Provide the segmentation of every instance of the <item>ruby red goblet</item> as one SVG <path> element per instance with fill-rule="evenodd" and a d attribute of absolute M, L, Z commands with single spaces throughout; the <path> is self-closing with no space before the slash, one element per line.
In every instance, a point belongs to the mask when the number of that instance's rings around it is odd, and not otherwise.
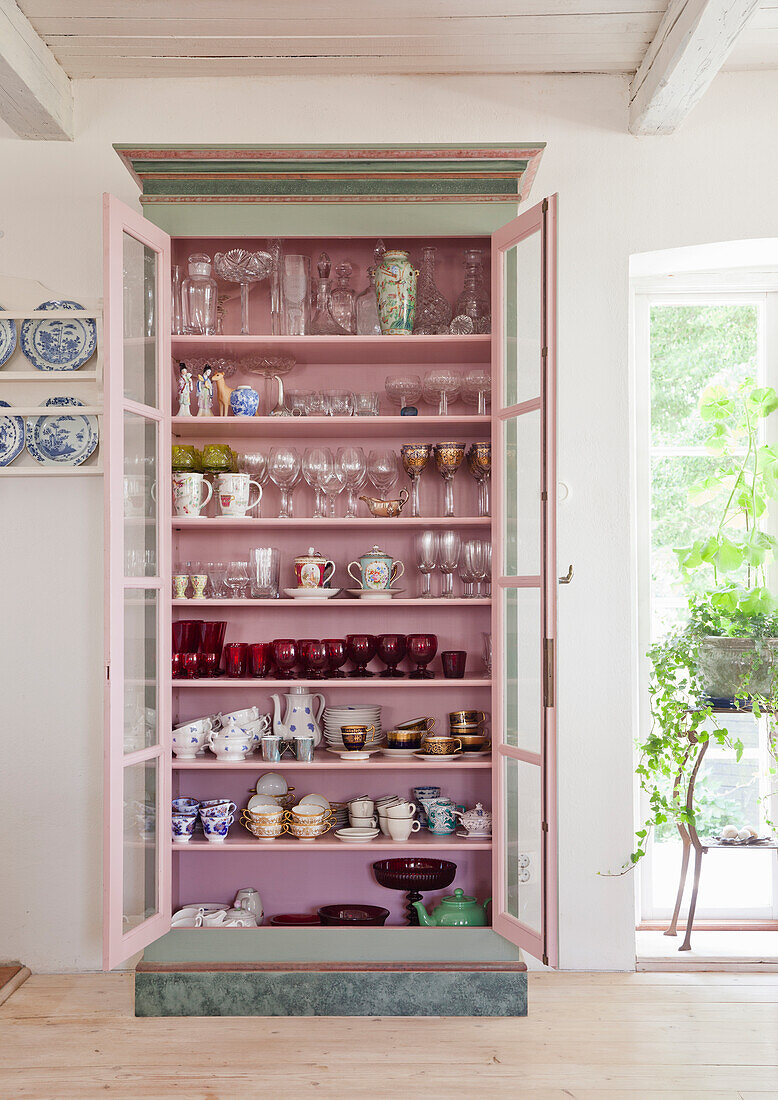
<path fill-rule="evenodd" d="M 272 647 L 269 642 L 251 643 L 248 648 L 248 662 L 250 675 L 256 677 L 265 677 L 269 674 L 272 662 Z"/>
<path fill-rule="evenodd" d="M 187 679 L 192 679 L 196 678 L 198 670 L 198 653 L 185 653 L 181 655 L 181 677 Z"/>
<path fill-rule="evenodd" d="M 323 641 L 327 648 L 328 660 L 328 678 L 344 678 L 346 674 L 342 671 L 341 666 L 347 661 L 347 652 L 344 640 L 340 639 L 324 639 Z"/>
<path fill-rule="evenodd" d="M 205 653 L 215 653 L 217 656 L 217 665 L 220 665 L 227 625 L 227 621 L 204 621 L 202 624 L 202 634 L 200 648 L 200 652 Z"/>
<path fill-rule="evenodd" d="M 246 675 L 248 651 L 248 644 L 244 642 L 232 642 L 224 646 L 225 670 L 225 676 L 233 678 L 241 678 Z"/>
<path fill-rule="evenodd" d="M 402 678 L 404 674 L 396 668 L 406 655 L 407 649 L 406 635 L 398 634 L 384 634 L 377 637 L 377 656 L 388 666 L 378 674 L 386 678 Z"/>
<path fill-rule="evenodd" d="M 181 678 L 182 674 L 182 660 L 184 655 L 180 652 L 172 652 L 172 678 Z"/>
<path fill-rule="evenodd" d="M 298 651 L 297 642 L 292 639 L 275 639 L 272 644 L 273 659 L 276 666 L 278 679 L 294 679 L 294 669 L 298 659 Z"/>
<path fill-rule="evenodd" d="M 213 677 L 219 672 L 221 654 L 210 652 L 201 652 L 197 654 L 198 664 L 198 675 L 202 677 Z"/>
<path fill-rule="evenodd" d="M 432 634 L 413 634 L 407 636 L 407 657 L 417 665 L 415 670 L 410 673 L 409 678 L 416 679 L 423 679 L 434 678 L 432 673 L 426 667 L 433 659 L 437 653 L 438 643 L 437 635 Z"/>
<path fill-rule="evenodd" d="M 203 624 L 202 620 L 181 620 L 172 623 L 172 652 L 196 653 L 201 646 Z"/>
<path fill-rule="evenodd" d="M 367 670 L 366 666 L 375 655 L 378 642 L 374 636 L 367 634 L 350 634 L 345 639 L 348 658 L 356 667 L 348 673 L 348 677 L 361 678 L 372 678 L 374 673 Z"/>
<path fill-rule="evenodd" d="M 317 640 L 305 642 L 303 657 L 306 674 L 308 678 L 317 680 L 325 678 L 325 673 L 328 666 L 328 655 L 327 648 L 325 643 Z"/>
<path fill-rule="evenodd" d="M 306 639 L 296 639 L 297 653 L 297 667 L 298 675 L 304 678 L 307 674 L 307 666 L 305 656 L 305 652 L 308 646 L 319 639 L 304 638 Z"/>

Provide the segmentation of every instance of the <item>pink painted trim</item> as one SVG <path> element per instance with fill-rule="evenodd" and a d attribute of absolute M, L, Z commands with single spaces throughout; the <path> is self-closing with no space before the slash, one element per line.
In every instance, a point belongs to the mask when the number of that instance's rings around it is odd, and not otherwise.
<path fill-rule="evenodd" d="M 104 816 L 105 822 L 103 891 L 104 911 L 103 967 L 110 970 L 168 930 L 171 910 L 171 855 L 165 826 L 171 786 L 170 754 L 171 702 L 167 686 L 170 666 L 170 605 L 165 596 L 169 590 L 171 537 L 168 505 L 160 502 L 158 516 L 158 578 L 124 578 L 123 487 L 124 457 L 123 417 L 126 410 L 158 423 L 158 501 L 167 502 L 170 497 L 169 381 L 167 373 L 170 357 L 170 237 L 111 196 L 103 196 L 104 263 L 105 403 L 103 450 L 105 457 L 105 536 L 106 556 L 105 643 L 107 674 L 105 697 Z M 126 232 L 159 254 L 157 292 L 157 355 L 160 366 L 157 409 L 124 398 L 123 373 L 123 239 Z M 123 933 L 123 787 L 126 768 L 150 759 L 158 760 L 157 817 L 161 831 L 157 839 L 157 886 L 158 912 L 127 933 Z M 161 743 L 125 756 L 123 744 L 124 670 L 124 592 L 146 587 L 158 591 L 157 710 Z"/>

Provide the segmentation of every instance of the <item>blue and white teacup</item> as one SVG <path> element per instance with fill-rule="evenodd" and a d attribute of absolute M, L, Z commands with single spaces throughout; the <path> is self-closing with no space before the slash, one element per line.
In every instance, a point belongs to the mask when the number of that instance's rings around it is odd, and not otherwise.
<path fill-rule="evenodd" d="M 210 817 L 227 816 L 233 814 L 237 809 L 236 804 L 228 799 L 216 799 L 206 800 L 200 803 L 200 814 L 201 818 Z"/>
<path fill-rule="evenodd" d="M 207 840 L 213 843 L 223 843 L 226 839 L 230 827 L 234 820 L 234 815 L 231 813 L 227 815 L 210 816 L 208 815 L 202 817 L 203 830 Z"/>
<path fill-rule="evenodd" d="M 202 732 L 198 723 L 192 723 L 172 731 L 172 748 L 175 755 L 180 759 L 186 760 L 195 758 L 198 752 L 204 745 L 206 734 Z"/>
<path fill-rule="evenodd" d="M 197 813 L 179 814 L 174 813 L 172 816 L 172 827 L 173 839 L 175 843 L 188 843 L 194 832 L 197 819 Z"/>
<path fill-rule="evenodd" d="M 201 804 L 197 799 L 186 797 L 180 797 L 172 800 L 172 810 L 174 814 L 197 814 Z"/>

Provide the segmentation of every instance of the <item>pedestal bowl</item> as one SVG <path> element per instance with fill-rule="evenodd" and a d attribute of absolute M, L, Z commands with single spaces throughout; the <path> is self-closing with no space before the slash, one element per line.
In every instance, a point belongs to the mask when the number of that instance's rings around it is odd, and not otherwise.
<path fill-rule="evenodd" d="M 419 926 L 419 917 L 412 903 L 423 900 L 421 891 L 437 890 L 447 887 L 453 882 L 457 868 L 456 864 L 450 861 L 423 857 L 399 857 L 374 862 L 373 867 L 375 877 L 379 884 L 387 888 L 407 892 L 406 903 L 407 924 Z"/>

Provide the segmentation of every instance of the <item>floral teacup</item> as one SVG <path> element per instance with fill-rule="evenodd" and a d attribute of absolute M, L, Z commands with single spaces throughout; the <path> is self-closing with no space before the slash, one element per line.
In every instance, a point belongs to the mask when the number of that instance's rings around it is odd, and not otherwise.
<path fill-rule="evenodd" d="M 193 812 L 185 814 L 172 814 L 172 825 L 173 839 L 175 843 L 188 843 L 194 832 L 197 818 L 197 814 Z"/>

